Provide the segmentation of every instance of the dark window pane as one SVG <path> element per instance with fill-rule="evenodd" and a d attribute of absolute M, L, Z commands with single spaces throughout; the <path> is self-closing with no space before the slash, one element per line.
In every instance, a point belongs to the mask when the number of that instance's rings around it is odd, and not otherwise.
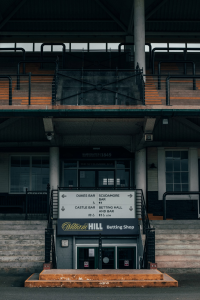
<path fill-rule="evenodd" d="M 166 159 L 166 171 L 173 171 L 173 160 L 171 159 Z"/>
<path fill-rule="evenodd" d="M 80 171 L 80 187 L 84 188 L 84 187 L 86 188 L 91 187 L 91 188 L 95 187 L 95 171 L 91 171 L 87 170 L 88 171 Z"/>
<path fill-rule="evenodd" d="M 188 159 L 188 152 L 186 151 L 181 151 L 181 159 Z"/>
<path fill-rule="evenodd" d="M 173 184 L 166 184 L 166 191 L 169 192 L 173 191 Z"/>
<path fill-rule="evenodd" d="M 121 169 L 125 168 L 129 168 L 130 166 L 130 161 L 117 161 L 117 168 L 123 168 Z"/>
<path fill-rule="evenodd" d="M 180 151 L 173 151 L 173 158 L 176 159 L 180 159 Z"/>
<path fill-rule="evenodd" d="M 64 168 L 71 168 L 75 167 L 76 169 L 77 165 L 77 161 L 64 161 Z"/>
<path fill-rule="evenodd" d="M 129 170 L 117 170 L 116 173 L 116 183 L 117 187 L 129 187 Z"/>
<path fill-rule="evenodd" d="M 175 159 L 174 162 L 174 171 L 180 171 L 180 159 Z"/>
<path fill-rule="evenodd" d="M 166 158 L 172 158 L 173 156 L 173 152 L 171 151 L 167 151 L 165 152 Z"/>
<path fill-rule="evenodd" d="M 188 191 L 188 184 L 182 184 L 182 191 Z"/>
<path fill-rule="evenodd" d="M 181 175 L 181 182 L 184 183 L 188 183 L 188 172 L 182 172 Z"/>
<path fill-rule="evenodd" d="M 171 172 L 172 173 L 168 172 L 166 174 L 166 183 L 173 183 L 173 173 Z"/>
<path fill-rule="evenodd" d="M 174 175 L 174 183 L 180 183 L 181 182 L 180 179 L 180 174 L 182 173 L 178 172 L 175 172 Z"/>
<path fill-rule="evenodd" d="M 181 159 L 181 171 L 188 171 L 188 159 Z"/>
<path fill-rule="evenodd" d="M 174 184 L 174 191 L 178 191 L 176 192 L 181 191 L 181 184 Z"/>
<path fill-rule="evenodd" d="M 64 170 L 64 187 L 77 187 L 77 170 L 73 170 L 74 169 L 70 170 Z"/>

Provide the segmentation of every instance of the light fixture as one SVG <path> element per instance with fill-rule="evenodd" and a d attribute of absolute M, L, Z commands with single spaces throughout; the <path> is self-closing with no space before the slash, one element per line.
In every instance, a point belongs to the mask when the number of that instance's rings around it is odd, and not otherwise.
<path fill-rule="evenodd" d="M 167 118 L 163 119 L 162 125 L 163 124 L 164 125 L 168 125 L 168 119 Z"/>
<path fill-rule="evenodd" d="M 46 134 L 47 140 L 51 141 L 53 137 L 54 133 L 53 132 L 49 132 L 47 133 Z"/>
<path fill-rule="evenodd" d="M 156 167 L 154 163 L 153 163 L 151 164 L 150 164 L 149 168 L 152 169 L 156 169 Z"/>

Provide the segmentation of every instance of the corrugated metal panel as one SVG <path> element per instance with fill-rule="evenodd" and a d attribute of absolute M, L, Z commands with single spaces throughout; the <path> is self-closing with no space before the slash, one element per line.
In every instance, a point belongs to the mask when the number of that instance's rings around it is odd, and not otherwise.
<path fill-rule="evenodd" d="M 12 141 L 10 142 L 37 141 L 46 141 L 46 138 L 44 130 L 43 119 L 41 118 L 21 118 L 20 120 L 1 130 L 0 131 L 0 141 L 3 142 L 7 142 Z"/>
<path fill-rule="evenodd" d="M 7 193 L 9 189 L 9 154 L 7 153 L 1 153 L 0 156 L 0 188 L 0 193 Z"/>
<path fill-rule="evenodd" d="M 156 147 L 152 147 L 147 149 L 147 177 L 148 187 L 148 191 L 158 191 L 158 168 L 157 170 L 158 162 L 158 156 L 157 149 Z M 150 168 L 151 163 L 152 164 L 154 164 L 156 168 Z"/>
<path fill-rule="evenodd" d="M 195 141 L 199 142 L 199 133 L 196 131 L 183 124 L 172 118 L 169 119 L 169 124 L 167 125 L 163 125 L 162 123 L 162 119 L 159 121 L 154 130 L 154 141 L 159 141 L 164 142 L 162 141 L 168 142 L 166 141 L 181 142 L 195 142 Z"/>

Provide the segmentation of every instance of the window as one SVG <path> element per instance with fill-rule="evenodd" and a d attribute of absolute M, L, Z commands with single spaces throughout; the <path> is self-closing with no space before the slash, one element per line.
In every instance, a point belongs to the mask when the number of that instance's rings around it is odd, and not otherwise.
<path fill-rule="evenodd" d="M 177 192 L 182 191 L 188 191 L 189 189 L 189 184 L 188 163 L 188 151 L 166 151 L 165 154 L 166 175 L 166 191 L 173 191 Z"/>
<path fill-rule="evenodd" d="M 10 193 L 25 193 L 26 189 L 34 191 L 39 191 L 46 190 L 47 185 L 49 182 L 49 158 L 46 156 L 11 156 L 10 181 Z"/>

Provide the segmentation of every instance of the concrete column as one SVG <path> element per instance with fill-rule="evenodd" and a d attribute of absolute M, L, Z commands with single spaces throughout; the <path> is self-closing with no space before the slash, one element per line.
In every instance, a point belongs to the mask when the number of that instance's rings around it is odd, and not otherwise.
<path fill-rule="evenodd" d="M 57 189 L 57 188 L 59 185 L 59 147 L 50 147 L 50 168 L 49 172 L 50 184 L 50 188 L 53 189 Z"/>
<path fill-rule="evenodd" d="M 143 68 L 143 74 L 146 74 L 145 54 L 145 0 L 134 0 L 134 34 L 135 54 L 135 68 L 138 62 L 140 69 Z"/>
<path fill-rule="evenodd" d="M 146 148 L 145 148 L 135 152 L 135 181 L 136 189 L 142 189 L 143 191 L 145 202 L 146 200 Z M 140 211 L 137 211 L 137 216 L 140 217 Z M 137 203 L 137 207 L 140 207 L 139 204 L 140 203 Z"/>

